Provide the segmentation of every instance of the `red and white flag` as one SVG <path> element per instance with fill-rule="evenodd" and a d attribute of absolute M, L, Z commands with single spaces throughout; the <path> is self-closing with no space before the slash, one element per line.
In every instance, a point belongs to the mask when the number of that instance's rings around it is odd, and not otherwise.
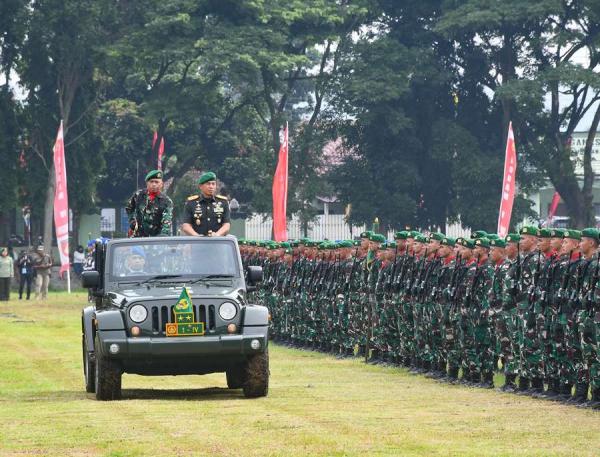
<path fill-rule="evenodd" d="M 512 121 L 509 125 L 506 149 L 505 158 L 504 173 L 501 202 L 500 206 L 497 232 L 500 237 L 505 237 L 508 233 L 510 224 L 515 191 L 515 185 L 517 162 L 516 151 L 513 131 L 512 126 Z"/>
<path fill-rule="evenodd" d="M 160 170 L 162 170 L 162 160 L 164 152 L 164 137 L 162 137 L 160 142 L 158 152 L 158 167 L 156 167 Z"/>
<path fill-rule="evenodd" d="M 288 173 L 288 129 L 287 124 L 284 130 L 283 139 L 279 151 L 278 162 L 274 176 L 272 189 L 273 205 L 273 232 L 274 240 L 279 242 L 288 240 L 286 215 L 287 205 Z"/>
<path fill-rule="evenodd" d="M 69 244 L 68 240 L 69 232 L 69 213 L 67 189 L 67 180 L 65 160 L 63 130 L 63 123 L 61 121 L 53 151 L 53 155 L 56 183 L 54 201 L 54 218 L 57 241 L 61 262 L 60 274 L 69 270 Z"/>

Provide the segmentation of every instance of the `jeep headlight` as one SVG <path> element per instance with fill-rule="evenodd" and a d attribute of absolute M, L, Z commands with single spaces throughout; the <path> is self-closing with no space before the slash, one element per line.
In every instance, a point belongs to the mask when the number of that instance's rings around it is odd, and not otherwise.
<path fill-rule="evenodd" d="M 237 313 L 237 309 L 236 305 L 230 302 L 225 302 L 220 305 L 219 309 L 219 313 L 220 317 L 224 320 L 230 320 L 234 318 L 235 317 Z"/>
<path fill-rule="evenodd" d="M 133 322 L 140 323 L 144 321 L 147 317 L 148 313 L 145 307 L 141 305 L 137 304 L 130 308 L 129 313 L 130 318 Z"/>

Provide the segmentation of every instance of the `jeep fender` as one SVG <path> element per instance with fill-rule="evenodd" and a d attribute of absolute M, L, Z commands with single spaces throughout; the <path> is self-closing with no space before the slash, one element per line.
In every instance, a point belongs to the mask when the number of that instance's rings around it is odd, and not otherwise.
<path fill-rule="evenodd" d="M 95 336 L 93 320 L 95 316 L 95 306 L 88 306 L 82 310 L 82 332 L 85 338 L 86 345 L 89 351 L 93 351 L 94 347 L 94 340 Z"/>
<path fill-rule="evenodd" d="M 249 305 L 244 308 L 244 315 L 242 323 L 243 327 L 250 326 L 269 326 L 269 313 L 267 307 L 259 305 Z"/>

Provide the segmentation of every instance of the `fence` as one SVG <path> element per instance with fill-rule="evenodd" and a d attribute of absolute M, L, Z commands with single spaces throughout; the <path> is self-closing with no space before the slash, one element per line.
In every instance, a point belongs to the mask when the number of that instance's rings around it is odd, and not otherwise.
<path fill-rule="evenodd" d="M 302 225 L 298 217 L 294 215 L 289 219 L 287 224 L 288 230 L 288 236 L 291 240 L 306 237 L 317 240 L 322 240 L 326 239 L 330 240 L 353 239 L 366 229 L 365 225 L 351 227 L 346 221 L 343 215 L 319 215 L 309 226 L 305 235 L 302 230 Z M 245 220 L 245 238 L 259 240 L 267 240 L 271 239 L 272 225 L 272 218 L 263 214 L 256 214 Z M 446 225 L 446 234 L 453 237 L 463 236 L 470 237 L 470 229 L 463 228 L 459 223 Z M 387 232 L 387 239 L 393 239 L 394 230 Z"/>

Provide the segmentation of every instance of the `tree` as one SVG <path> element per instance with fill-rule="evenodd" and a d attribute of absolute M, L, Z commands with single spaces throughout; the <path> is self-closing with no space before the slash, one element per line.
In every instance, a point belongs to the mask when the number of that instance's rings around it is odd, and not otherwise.
<path fill-rule="evenodd" d="M 573 227 L 595 225 L 592 203 L 593 172 L 591 166 L 591 148 L 600 117 L 599 93 L 600 81 L 597 73 L 600 58 L 595 45 L 600 31 L 599 12 L 596 1 L 568 2 L 556 2 L 545 0 L 522 2 L 514 0 L 495 4 L 481 0 L 466 0 L 446 11 L 437 25 L 437 30 L 454 40 L 457 51 L 455 64 L 458 71 L 465 66 L 464 51 L 478 47 L 484 65 L 481 80 L 492 92 L 503 113 L 502 122 L 496 127 L 506 132 L 509 119 L 513 119 L 517 132 L 517 139 L 527 160 L 545 174 L 566 202 Z M 581 187 L 576 171 L 575 160 L 569 148 L 570 137 L 588 111 L 595 113 L 583 159 L 583 183 Z M 549 93 L 549 110 L 544 104 Z M 581 55 L 588 55 L 581 64 Z"/>

